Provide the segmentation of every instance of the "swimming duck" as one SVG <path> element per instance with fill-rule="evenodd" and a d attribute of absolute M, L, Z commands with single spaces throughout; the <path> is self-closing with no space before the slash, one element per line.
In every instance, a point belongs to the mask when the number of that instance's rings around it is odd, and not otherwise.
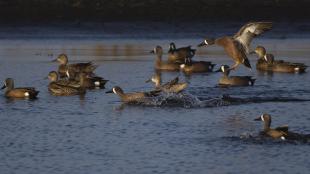
<path fill-rule="evenodd" d="M 58 76 L 56 72 L 54 71 L 53 71 L 49 73 L 48 77 L 50 81 L 49 86 L 48 84 L 48 89 L 52 95 L 59 96 L 64 96 L 77 95 L 81 95 L 86 93 L 86 89 L 83 87 L 84 83 L 84 81 L 78 82 L 76 82 L 72 80 L 58 80 Z"/>
<path fill-rule="evenodd" d="M 191 46 L 184 47 L 178 48 L 176 48 L 175 43 L 171 42 L 169 46 L 168 57 L 168 61 L 174 63 L 178 63 L 180 64 L 185 63 L 185 58 L 190 57 L 188 58 L 192 58 L 195 54 L 196 50 L 191 48 Z"/>
<path fill-rule="evenodd" d="M 258 70 L 265 71 L 277 72 L 296 73 L 300 73 L 305 72 L 305 71 L 307 67 L 305 64 L 301 63 L 294 63 L 286 62 L 282 60 L 274 60 L 274 56 L 272 54 L 268 54 L 266 53 L 266 49 L 262 46 L 257 46 L 254 52 L 250 52 L 252 53 L 256 53 L 257 54 L 259 58 L 257 62 L 256 67 Z"/>
<path fill-rule="evenodd" d="M 50 81 L 51 82 L 55 82 L 59 85 L 65 86 L 69 86 L 75 88 L 79 88 L 81 86 L 79 81 L 73 80 L 71 80 L 59 79 L 58 73 L 55 71 L 51 71 L 50 73 L 49 71 L 48 78 Z"/>
<path fill-rule="evenodd" d="M 35 88 L 31 87 L 26 87 L 14 88 L 14 80 L 11 78 L 7 78 L 5 81 L 4 86 L 0 89 L 5 89 L 6 87 L 5 97 L 10 98 L 24 98 L 35 99 L 37 96 L 39 92 Z"/>
<path fill-rule="evenodd" d="M 88 76 L 88 75 L 84 73 L 80 73 L 79 75 L 80 77 L 80 83 L 83 84 L 82 87 L 89 89 L 102 88 L 104 88 L 106 83 L 109 81 L 104 79 L 104 78 L 97 76 Z M 81 82 L 82 80 L 84 82 L 82 83 Z"/>
<path fill-rule="evenodd" d="M 251 65 L 249 60 L 246 54 L 250 54 L 250 44 L 253 38 L 272 28 L 272 22 L 252 22 L 244 25 L 233 37 L 229 36 L 224 36 L 216 39 L 212 38 L 206 38 L 202 43 L 198 45 L 199 47 L 203 46 L 207 46 L 211 45 L 216 44 L 223 47 L 228 55 L 229 56 L 233 59 L 235 63 L 231 68 L 231 69 L 235 69 L 241 64 L 251 69 Z"/>
<path fill-rule="evenodd" d="M 179 68 L 179 64 L 175 63 L 167 62 L 162 61 L 163 50 L 161 46 L 157 46 L 150 52 L 156 54 L 157 56 L 156 60 L 155 61 L 155 69 L 158 70 L 175 71 L 179 71 L 180 67 Z"/>
<path fill-rule="evenodd" d="M 83 72 L 89 74 L 93 74 L 93 72 L 97 67 L 95 64 L 94 66 L 92 62 L 82 63 L 68 64 L 68 58 L 66 54 L 61 54 L 56 58 L 58 59 L 53 60 L 53 62 L 57 62 L 60 64 L 58 70 L 58 71 L 60 78 L 63 78 L 67 76 L 66 71 L 67 73 L 67 70 L 74 72 L 78 72 L 76 73 Z"/>
<path fill-rule="evenodd" d="M 223 73 L 223 77 L 221 77 L 219 81 L 219 85 L 224 86 L 253 86 L 256 79 L 253 79 L 252 76 L 229 76 L 230 70 L 231 70 L 228 65 L 222 65 L 219 70 L 215 71 L 217 72 L 221 72 Z"/>
<path fill-rule="evenodd" d="M 161 78 L 160 74 L 154 74 L 156 75 L 152 76 L 153 77 L 145 82 L 148 82 L 152 81 L 155 85 L 156 90 L 160 90 L 165 92 L 168 93 L 178 93 L 182 91 L 188 86 L 187 83 L 178 83 L 179 79 L 178 77 L 162 85 Z"/>
<path fill-rule="evenodd" d="M 180 68 L 183 72 L 188 73 L 199 73 L 208 72 L 212 72 L 215 65 L 208 61 L 194 61 L 189 58 L 184 59 L 186 60 L 185 63 L 180 65 Z"/>
<path fill-rule="evenodd" d="M 159 95 L 161 91 L 160 90 L 156 90 L 147 92 L 140 92 L 124 93 L 124 92 L 120 87 L 116 86 L 112 88 L 112 90 L 105 92 L 108 93 L 113 93 L 117 94 L 120 98 L 122 102 L 131 103 L 140 103 L 152 97 L 158 96 Z"/>
<path fill-rule="evenodd" d="M 271 117 L 270 115 L 265 113 L 266 114 L 263 114 L 259 117 L 253 120 L 258 121 L 263 121 L 264 123 L 264 130 L 260 132 L 260 135 L 270 137 L 274 139 L 291 140 L 310 140 L 310 134 L 306 135 L 290 132 L 288 127 L 287 125 L 279 127 L 274 128 L 270 128 L 271 124 Z"/>

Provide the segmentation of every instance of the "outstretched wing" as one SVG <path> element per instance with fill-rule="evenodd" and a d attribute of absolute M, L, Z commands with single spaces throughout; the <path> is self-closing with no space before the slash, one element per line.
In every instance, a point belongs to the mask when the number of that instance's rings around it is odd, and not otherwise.
<path fill-rule="evenodd" d="M 249 46 L 253 38 L 261 34 L 266 31 L 270 30 L 272 27 L 272 22 L 251 22 L 246 24 L 232 37 L 236 40 L 242 44 L 246 49 L 247 53 L 249 53 Z"/>

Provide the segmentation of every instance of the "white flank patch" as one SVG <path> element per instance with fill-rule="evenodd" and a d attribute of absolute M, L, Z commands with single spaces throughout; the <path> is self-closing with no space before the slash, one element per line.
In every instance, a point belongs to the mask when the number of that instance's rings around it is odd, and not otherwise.
<path fill-rule="evenodd" d="M 29 92 L 25 92 L 24 94 L 27 98 L 29 96 Z"/>
<path fill-rule="evenodd" d="M 205 41 L 204 41 L 207 46 L 208 44 L 207 40 L 206 39 Z"/>
<path fill-rule="evenodd" d="M 185 64 L 181 64 L 180 67 L 180 68 L 184 68 L 185 66 Z"/>
<path fill-rule="evenodd" d="M 287 139 L 283 136 L 281 136 L 282 141 L 283 140 L 285 140 Z"/>
<path fill-rule="evenodd" d="M 295 71 L 299 71 L 300 68 L 299 67 L 295 67 L 294 69 Z"/>
<path fill-rule="evenodd" d="M 98 81 L 97 80 L 94 84 L 96 85 L 94 86 L 100 86 L 100 82 Z"/>
<path fill-rule="evenodd" d="M 262 114 L 261 116 L 261 120 L 264 121 L 264 115 Z"/>

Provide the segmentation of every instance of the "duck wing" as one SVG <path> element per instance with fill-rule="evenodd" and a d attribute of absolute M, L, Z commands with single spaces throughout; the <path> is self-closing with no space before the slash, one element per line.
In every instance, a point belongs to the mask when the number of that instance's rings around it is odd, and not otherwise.
<path fill-rule="evenodd" d="M 288 125 L 285 125 L 277 127 L 276 126 L 275 130 L 280 131 L 287 133 L 288 133 L 289 128 Z"/>
<path fill-rule="evenodd" d="M 253 38 L 259 35 L 260 35 L 266 31 L 272 29 L 272 22 L 252 22 L 245 24 L 233 37 L 236 41 L 240 42 L 246 49 L 247 53 L 250 53 L 249 46 Z"/>
<path fill-rule="evenodd" d="M 146 97 L 154 97 L 159 95 L 162 91 L 160 90 L 155 90 L 147 92 L 144 93 Z"/>
<path fill-rule="evenodd" d="M 166 83 L 161 86 L 163 88 L 169 88 L 174 85 L 178 83 L 179 79 L 177 76 L 175 79 L 171 80 L 171 81 Z"/>

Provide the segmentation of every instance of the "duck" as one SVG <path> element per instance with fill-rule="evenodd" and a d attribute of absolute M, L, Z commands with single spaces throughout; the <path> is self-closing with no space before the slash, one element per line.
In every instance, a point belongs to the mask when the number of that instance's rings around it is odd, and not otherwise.
<path fill-rule="evenodd" d="M 214 67 L 217 64 L 212 64 L 211 62 L 207 61 L 194 61 L 187 57 L 185 63 L 180 65 L 180 70 L 186 73 L 197 73 L 212 72 Z"/>
<path fill-rule="evenodd" d="M 212 38 L 206 38 L 203 42 L 198 45 L 198 47 L 213 45 L 215 44 L 223 47 L 227 54 L 227 55 L 231 57 L 235 63 L 235 64 L 230 68 L 234 70 L 241 64 L 250 69 L 252 69 L 250 62 L 247 56 L 251 51 L 250 50 L 250 44 L 253 38 L 260 35 L 266 31 L 271 30 L 272 28 L 272 22 L 250 22 L 246 24 L 233 36 L 224 36 L 216 39 Z"/>
<path fill-rule="evenodd" d="M 48 78 L 50 82 L 57 82 L 58 85 L 67 86 L 69 86 L 75 88 L 79 88 L 81 86 L 79 81 L 67 79 L 59 79 L 59 76 L 57 72 L 55 71 L 50 71 L 48 75 Z"/>
<path fill-rule="evenodd" d="M 289 131 L 289 129 L 288 125 L 286 125 L 274 128 L 271 128 L 271 115 L 265 113 L 260 116 L 254 119 L 254 121 L 263 121 L 264 123 L 264 127 L 263 131 L 260 132 L 260 135 L 273 138 L 273 139 L 292 140 L 302 140 L 309 141 L 310 139 L 310 134 L 301 134 Z"/>
<path fill-rule="evenodd" d="M 250 53 L 254 54 L 256 53 L 259 59 L 258 60 L 256 66 L 257 70 L 264 71 L 276 72 L 291 73 L 302 73 L 306 71 L 307 65 L 306 65 L 302 63 L 292 63 L 281 60 L 275 60 L 273 55 L 267 53 L 265 48 L 262 46 L 258 46 L 254 49 L 256 50 Z"/>
<path fill-rule="evenodd" d="M 173 71 L 179 71 L 180 67 L 179 68 L 179 64 L 176 63 L 166 62 L 162 60 L 163 50 L 161 46 L 157 46 L 150 52 L 157 55 L 155 62 L 155 68 L 156 70 Z"/>
<path fill-rule="evenodd" d="M 83 88 L 84 83 L 83 79 L 81 82 L 77 82 L 70 80 L 58 80 L 58 76 L 56 72 L 54 71 L 53 71 L 49 73 L 48 78 L 50 81 L 49 86 L 48 84 L 48 89 L 51 94 L 55 96 L 65 96 L 78 95 L 82 95 L 86 93 L 86 90 L 84 86 Z"/>
<path fill-rule="evenodd" d="M 120 98 L 122 102 L 129 103 L 141 103 L 153 97 L 160 95 L 161 91 L 159 90 L 155 90 L 147 92 L 137 92 L 125 93 L 119 86 L 115 86 L 110 90 L 105 93 L 112 93 L 117 94 Z"/>
<path fill-rule="evenodd" d="M 176 48 L 176 46 L 174 42 L 171 42 L 169 46 L 168 56 L 168 60 L 169 62 L 182 64 L 185 63 L 185 58 L 190 57 L 190 58 L 194 57 L 196 50 L 191 48 L 191 46 L 184 47 L 178 48 Z"/>
<path fill-rule="evenodd" d="M 227 65 L 222 65 L 219 70 L 215 71 L 218 72 L 222 72 L 224 76 L 219 79 L 219 85 L 222 86 L 253 86 L 255 82 L 256 79 L 253 79 L 252 76 L 229 76 L 230 70 L 231 70 L 229 66 Z"/>
<path fill-rule="evenodd" d="M 155 85 L 155 89 L 157 90 L 160 90 L 167 93 L 178 93 L 182 92 L 186 87 L 187 89 L 188 84 L 186 83 L 179 83 L 179 78 L 177 77 L 170 81 L 164 84 L 162 84 L 161 79 L 161 75 L 159 74 L 155 74 L 155 75 L 151 77 L 152 78 L 146 81 L 147 83 L 152 81 Z"/>
<path fill-rule="evenodd" d="M 11 78 L 7 78 L 2 88 L 0 89 L 6 89 L 5 96 L 5 97 L 10 98 L 20 98 L 27 99 L 25 98 L 31 99 L 36 99 L 39 92 L 33 87 L 23 87 L 15 88 L 14 85 L 14 80 Z"/>
<path fill-rule="evenodd" d="M 68 56 L 65 54 L 61 54 L 52 62 L 57 62 L 60 64 L 58 68 L 58 71 L 60 78 L 64 78 L 67 77 L 67 73 L 66 75 L 67 70 L 74 72 L 78 72 L 76 73 L 83 72 L 89 74 L 93 74 L 93 72 L 97 67 L 97 65 L 94 65 L 92 62 L 82 63 L 68 64 Z"/>
<path fill-rule="evenodd" d="M 105 84 L 109 81 L 101 77 L 97 76 L 89 76 L 85 73 L 80 73 L 79 76 L 80 78 L 80 83 L 83 84 L 82 87 L 89 89 L 93 89 L 97 88 L 101 89 L 105 88 Z M 84 82 L 82 83 L 81 82 L 82 80 Z"/>

